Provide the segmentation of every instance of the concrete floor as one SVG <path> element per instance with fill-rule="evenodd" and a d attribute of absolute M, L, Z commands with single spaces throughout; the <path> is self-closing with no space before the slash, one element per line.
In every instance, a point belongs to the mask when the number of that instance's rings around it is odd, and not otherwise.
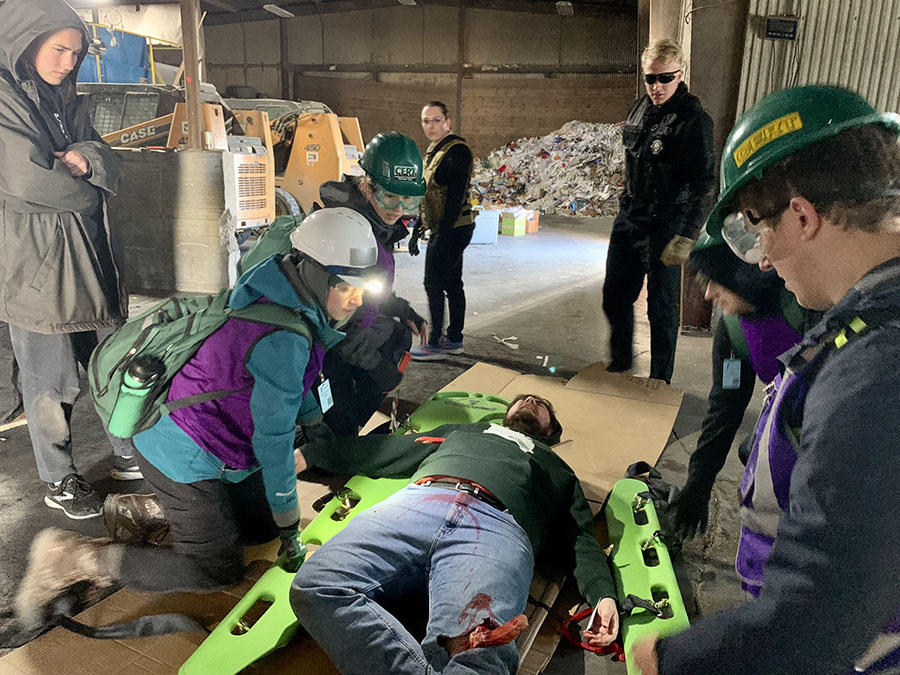
<path fill-rule="evenodd" d="M 403 399 L 422 401 L 479 360 L 534 374 L 548 374 L 551 366 L 559 377 L 570 377 L 591 362 L 608 359 L 608 328 L 601 311 L 601 292 L 611 218 L 582 219 L 544 216 L 540 233 L 519 238 L 501 237 L 497 245 L 472 245 L 465 254 L 465 279 L 468 302 L 464 355 L 433 362 L 411 364 L 399 391 Z M 44 487 L 37 476 L 26 427 L 0 434 L 0 612 L 9 608 L 10 598 L 23 571 L 28 545 L 37 531 L 52 524 L 94 536 L 105 534 L 101 519 L 74 521 L 42 505 Z M 742 597 L 732 569 L 738 531 L 736 497 L 741 467 L 733 452 L 714 489 L 708 533 L 686 544 L 676 566 L 690 616 L 696 617 L 741 603 Z M 681 485 L 705 410 L 710 381 L 710 338 L 684 335 L 679 340 L 673 385 L 684 389 L 684 397 L 671 440 L 657 465 L 666 479 Z M 141 482 L 119 484 L 108 477 L 112 456 L 86 395 L 77 402 L 73 416 L 73 439 L 77 466 L 99 491 L 141 491 Z M 625 673 L 624 666 L 563 645 L 546 673 Z M 395 289 L 425 316 L 427 307 L 421 282 L 424 254 L 416 258 L 399 253 Z M 644 298 L 636 306 L 635 375 L 646 376 L 649 370 L 649 341 Z M 4 410 L 10 399 L 7 368 L 11 360 L 8 332 L 0 331 L 0 405 Z M 760 403 L 760 391 L 748 410 L 739 438 L 751 431 Z M 514 336 L 520 348 L 515 351 L 498 340 Z M 0 618 L 0 633 L 9 624 Z"/>

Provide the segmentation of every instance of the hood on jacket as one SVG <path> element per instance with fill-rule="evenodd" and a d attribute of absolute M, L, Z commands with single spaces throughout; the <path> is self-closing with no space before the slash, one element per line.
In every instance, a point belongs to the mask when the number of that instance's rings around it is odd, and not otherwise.
<path fill-rule="evenodd" d="M 305 318 L 316 335 L 316 340 L 327 349 L 336 344 L 344 337 L 344 333 L 338 331 L 331 327 L 323 307 L 315 297 L 313 292 L 303 287 L 297 289 L 282 269 L 283 256 L 276 255 L 252 267 L 237 280 L 229 300 L 229 306 L 235 309 L 241 309 L 262 298 L 266 298 L 277 304 L 296 310 Z M 297 268 L 288 260 L 284 265 L 288 272 Z M 325 292 L 327 297 L 327 272 L 323 271 L 326 276 L 325 282 L 326 286 Z"/>
<path fill-rule="evenodd" d="M 698 272 L 736 294 L 755 307 L 757 316 L 769 316 L 781 314 L 781 295 L 784 288 L 784 283 L 774 270 L 763 272 L 757 265 L 747 263 L 741 260 L 725 245 L 693 250 L 688 263 Z"/>
<path fill-rule="evenodd" d="M 66 96 L 74 95 L 77 73 L 86 55 L 89 35 L 86 25 L 72 7 L 62 0 L 7 0 L 0 8 L 0 69 L 9 71 L 17 81 L 30 80 L 35 75 L 32 64 L 21 63 L 21 58 L 31 44 L 44 34 L 57 32 L 67 28 L 73 28 L 80 31 L 83 37 L 83 49 L 76 66 L 61 86 Z"/>
<path fill-rule="evenodd" d="M 348 207 L 366 217 L 371 224 L 373 233 L 378 241 L 383 246 L 387 248 L 406 237 L 408 233 L 407 229 L 399 219 L 393 226 L 384 223 L 373 207 L 354 182 L 353 177 L 343 176 L 341 181 L 327 181 L 320 186 L 320 198 L 325 208 L 340 207 Z"/>

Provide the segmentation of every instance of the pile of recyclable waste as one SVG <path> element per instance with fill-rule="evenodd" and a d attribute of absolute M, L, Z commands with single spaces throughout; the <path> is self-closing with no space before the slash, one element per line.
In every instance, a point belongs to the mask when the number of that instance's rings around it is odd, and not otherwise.
<path fill-rule="evenodd" d="M 621 137 L 622 125 L 571 121 L 544 137 L 519 139 L 493 151 L 484 159 L 476 159 L 472 182 L 473 193 L 484 207 L 506 206 L 520 206 L 550 214 L 591 216 L 612 215 L 616 213 L 625 170 L 625 160 Z"/>

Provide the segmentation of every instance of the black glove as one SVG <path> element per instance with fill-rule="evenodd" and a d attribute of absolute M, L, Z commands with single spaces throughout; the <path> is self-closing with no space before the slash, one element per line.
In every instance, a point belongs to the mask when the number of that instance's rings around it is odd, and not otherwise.
<path fill-rule="evenodd" d="M 284 558 L 283 567 L 285 570 L 292 573 L 297 572 L 304 561 L 306 556 L 306 548 L 300 537 L 299 524 L 299 520 L 289 526 L 279 529 L 279 537 L 281 541 L 281 545 L 278 551 L 278 555 Z"/>
<path fill-rule="evenodd" d="M 408 250 L 411 256 L 418 256 L 420 252 L 418 241 L 421 237 L 422 232 L 421 225 L 421 221 L 416 220 L 412 231 L 408 245 Z"/>
<path fill-rule="evenodd" d="M 399 385 L 403 377 L 403 373 L 398 370 L 398 364 L 392 362 L 385 358 L 382 358 L 376 367 L 368 371 L 369 375 L 379 387 L 381 391 L 386 392 L 391 391 Z"/>
<path fill-rule="evenodd" d="M 682 540 L 691 539 L 698 531 L 702 533 L 706 532 L 708 524 L 708 512 L 712 486 L 703 485 L 689 482 L 682 491 L 677 494 L 670 506 L 670 513 L 672 513 L 672 523 L 675 534 Z"/>
<path fill-rule="evenodd" d="M 326 424 L 322 416 L 318 416 L 316 419 L 309 422 L 300 424 L 295 437 L 295 447 L 304 444 L 308 444 L 320 441 L 330 441 L 334 439 L 334 434 L 330 427 Z"/>

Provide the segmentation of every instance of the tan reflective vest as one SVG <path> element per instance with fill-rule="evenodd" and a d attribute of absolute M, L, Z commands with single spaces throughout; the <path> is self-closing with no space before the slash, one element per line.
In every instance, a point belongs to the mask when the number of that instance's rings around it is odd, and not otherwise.
<path fill-rule="evenodd" d="M 439 185 L 435 180 L 435 175 L 440 164 L 449 150 L 458 145 L 466 145 L 462 139 L 456 138 L 447 143 L 432 155 L 428 154 L 433 148 L 429 148 L 424 166 L 423 176 L 426 183 L 426 193 L 423 200 L 420 214 L 424 228 L 431 234 L 436 233 L 446 207 L 447 187 Z M 473 224 L 474 220 L 467 190 L 459 217 L 452 228 Z"/>

